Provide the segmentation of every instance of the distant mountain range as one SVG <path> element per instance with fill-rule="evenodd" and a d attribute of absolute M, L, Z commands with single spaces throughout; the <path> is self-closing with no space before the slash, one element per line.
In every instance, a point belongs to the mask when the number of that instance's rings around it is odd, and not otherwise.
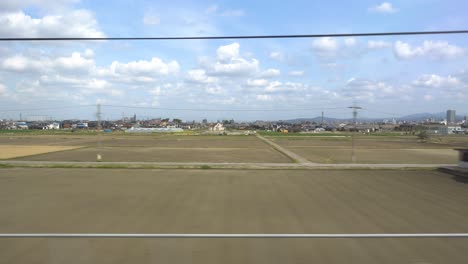
<path fill-rule="evenodd" d="M 433 118 L 437 121 L 441 120 L 446 119 L 446 112 L 442 112 L 438 113 L 421 113 L 413 114 L 401 117 L 395 117 L 395 120 L 400 121 L 422 121 L 428 119 Z M 283 121 L 291 123 L 313 122 L 320 123 L 322 119 L 321 115 L 313 118 L 300 118 L 287 120 L 283 120 Z M 341 122 L 352 121 L 352 118 L 338 118 L 324 117 L 323 119 L 325 123 L 332 123 Z M 371 122 L 373 121 L 392 120 L 393 117 L 369 118 L 359 118 L 358 116 L 358 120 Z M 456 115 L 456 120 L 459 121 L 463 120 L 464 116 L 462 115 Z"/>

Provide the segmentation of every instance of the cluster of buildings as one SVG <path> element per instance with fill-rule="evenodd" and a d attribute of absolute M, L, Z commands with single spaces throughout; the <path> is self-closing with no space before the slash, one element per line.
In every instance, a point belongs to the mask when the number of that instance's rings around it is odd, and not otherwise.
<path fill-rule="evenodd" d="M 446 119 L 435 120 L 435 118 L 431 118 L 424 120 L 383 120 L 379 121 L 373 120 L 359 120 L 355 122 L 352 120 L 343 120 L 323 121 L 304 120 L 280 121 L 263 121 L 259 120 L 251 122 L 236 122 L 233 120 L 225 120 L 214 122 L 209 122 L 205 118 L 201 122 L 191 121 L 182 121 L 181 119 L 157 118 L 142 120 L 138 120 L 136 116 L 113 121 L 79 120 L 75 119 L 71 120 L 51 121 L 42 120 L 38 121 L 8 120 L 0 120 L 0 129 L 40 129 L 91 130 L 102 129 L 108 132 L 119 130 L 124 130 L 130 133 L 147 132 L 176 132 L 184 130 L 200 130 L 215 133 L 222 133 L 227 130 L 232 131 L 238 130 L 251 131 L 255 131 L 259 130 L 286 133 L 314 133 L 342 131 L 368 133 L 389 132 L 396 131 L 408 134 L 413 134 L 419 131 L 424 130 L 430 134 L 439 135 L 462 134 L 468 134 L 468 123 L 466 115 L 463 120 L 457 120 L 455 110 L 447 110 Z"/>

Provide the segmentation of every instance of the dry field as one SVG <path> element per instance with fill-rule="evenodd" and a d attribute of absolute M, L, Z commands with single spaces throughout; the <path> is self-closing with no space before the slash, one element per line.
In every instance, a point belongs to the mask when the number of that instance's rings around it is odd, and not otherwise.
<path fill-rule="evenodd" d="M 35 152 L 28 152 L 6 157 L 23 160 L 42 161 L 95 161 L 98 153 L 103 154 L 103 161 L 116 162 L 235 162 L 258 163 L 288 163 L 293 161 L 255 136 L 217 136 L 151 135 L 121 135 L 105 134 L 100 136 L 92 135 L 40 135 L 18 136 L 0 136 L 0 148 L 8 146 L 47 146 L 43 149 L 51 149 L 47 153 Z M 468 147 L 468 136 L 456 136 L 435 138 L 430 142 L 424 143 L 420 142 L 414 137 L 359 136 L 355 143 L 357 163 L 384 164 L 453 164 L 457 162 L 457 152 L 452 149 L 458 147 Z M 273 137 L 266 138 L 314 163 L 351 163 L 351 139 L 347 137 L 335 137 L 289 136 Z M 75 150 L 53 152 L 55 147 L 60 151 L 75 146 L 85 147 Z"/>
<path fill-rule="evenodd" d="M 0 146 L 7 143 L 24 147 L 33 144 L 42 144 L 46 146 L 63 147 L 69 145 L 79 145 L 85 148 L 77 150 L 67 151 L 37 155 L 42 153 L 26 153 L 21 156 L 14 156 L 21 160 L 42 161 L 95 161 L 98 153 L 102 155 L 103 161 L 120 162 L 239 162 L 287 163 L 292 161 L 290 159 L 253 136 L 189 136 L 161 135 L 115 136 L 111 135 L 89 136 L 54 136 L 0 137 Z"/>
<path fill-rule="evenodd" d="M 81 147 L 75 146 L 48 146 L 40 145 L 42 146 L 32 145 L 0 145 L 0 159 L 8 159 L 25 156 L 43 154 L 53 152 L 76 149 Z"/>
<path fill-rule="evenodd" d="M 441 141 L 427 142 L 428 143 L 418 142 L 417 138 L 401 137 L 357 137 L 355 141 L 355 151 L 358 163 L 372 163 L 427 164 L 447 164 L 456 163 L 458 158 L 458 152 L 452 149 L 459 147 L 468 147 L 468 140 L 464 141 L 466 137 L 449 137 Z M 302 156 L 312 162 L 321 163 L 351 163 L 352 147 L 352 142 L 350 138 L 326 138 L 304 137 L 267 137 L 272 141 Z"/>
<path fill-rule="evenodd" d="M 62 161 L 91 162 L 96 161 L 96 157 L 98 153 L 102 155 L 102 161 L 113 162 L 205 162 L 209 163 L 214 162 L 224 162 L 267 163 L 285 163 L 292 162 L 292 160 L 266 145 L 264 147 L 256 148 L 181 148 L 155 147 L 120 147 L 84 148 L 75 150 L 44 154 L 17 158 L 17 160 L 38 161 Z"/>
<path fill-rule="evenodd" d="M 125 170 L 103 169 L 49 169 L 3 168 L 0 172 L 0 233 L 56 232 L 89 233 L 417 233 L 468 232 L 468 181 L 434 171 L 353 170 L 313 171 L 293 170 Z M 449 239 L 225 239 L 0 239 L 0 263 L 246 263 L 468 263 L 468 239 Z"/>

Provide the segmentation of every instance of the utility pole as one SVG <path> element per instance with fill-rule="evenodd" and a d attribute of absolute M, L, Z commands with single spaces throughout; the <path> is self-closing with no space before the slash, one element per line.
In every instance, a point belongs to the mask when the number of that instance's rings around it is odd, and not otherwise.
<path fill-rule="evenodd" d="M 357 114 L 358 114 L 357 110 L 362 109 L 361 107 L 354 105 L 350 107 L 347 107 L 353 109 L 353 116 L 354 130 L 356 130 L 357 126 Z M 355 131 L 353 131 L 351 137 L 352 135 L 352 150 L 351 159 L 354 164 L 356 162 L 355 147 L 355 136 L 354 138 Z"/>
<path fill-rule="evenodd" d="M 324 120 L 324 113 L 322 110 L 321 115 L 322 113 L 321 118 L 321 125 L 323 128 Z"/>
<path fill-rule="evenodd" d="M 97 124 L 98 142 L 98 146 L 97 161 L 101 161 L 102 159 L 102 155 L 100 154 L 101 148 L 101 140 L 100 136 L 101 124 L 101 105 L 99 104 L 97 104 L 97 113 L 96 111 Z"/>

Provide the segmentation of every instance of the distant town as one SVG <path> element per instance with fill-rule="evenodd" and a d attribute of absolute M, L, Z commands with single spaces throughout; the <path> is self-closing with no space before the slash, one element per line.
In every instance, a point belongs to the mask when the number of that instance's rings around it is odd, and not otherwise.
<path fill-rule="evenodd" d="M 249 122 L 237 122 L 233 119 L 212 121 L 205 119 L 201 121 L 186 121 L 176 118 L 163 118 L 139 119 L 135 113 L 132 117 L 126 117 L 116 120 L 80 120 L 76 119 L 64 120 L 48 120 L 44 118 L 33 120 L 27 118 L 16 120 L 0 119 L 0 129 L 5 130 L 69 130 L 73 131 L 82 130 L 103 130 L 104 132 L 123 131 L 131 133 L 176 132 L 187 130 L 200 130 L 210 133 L 226 133 L 236 131 L 266 131 L 286 133 L 318 133 L 342 131 L 367 133 L 400 132 L 406 134 L 413 134 L 419 131 L 425 131 L 429 134 L 447 135 L 452 134 L 468 134 L 468 125 L 467 116 L 457 116 L 455 110 L 446 110 L 446 116 L 425 114 L 409 116 L 404 118 L 378 119 L 338 119 L 322 117 L 272 121 L 264 121 L 260 120 Z"/>

